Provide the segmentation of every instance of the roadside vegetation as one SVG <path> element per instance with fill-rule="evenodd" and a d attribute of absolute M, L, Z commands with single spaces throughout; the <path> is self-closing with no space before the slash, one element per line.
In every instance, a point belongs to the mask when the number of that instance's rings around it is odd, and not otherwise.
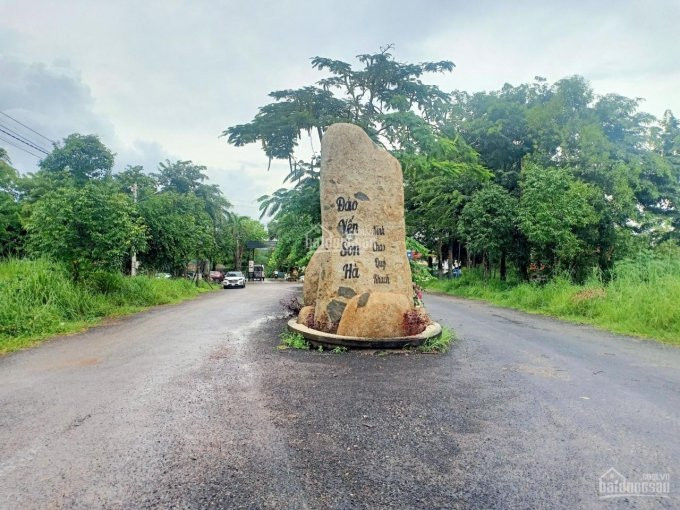
<path fill-rule="evenodd" d="M 568 275 L 556 276 L 545 283 L 528 283 L 514 276 L 503 282 L 498 277 L 486 278 L 482 269 L 464 271 L 462 278 L 433 280 L 427 284 L 427 289 L 463 297 L 485 300 L 495 304 L 529 312 L 549 315 L 575 322 L 589 324 L 618 333 L 656 339 L 680 346 L 680 249 L 671 245 L 666 245 L 656 250 L 642 253 L 638 257 L 618 261 L 607 279 L 601 273 L 595 272 L 581 284 L 575 283 Z"/>
<path fill-rule="evenodd" d="M 217 264 L 240 270 L 247 262 L 246 241 L 267 239 L 266 230 L 258 221 L 234 213 L 218 186 L 207 183 L 206 168 L 190 161 L 160 162 L 155 173 L 138 166 L 129 166 L 123 171 L 113 173 L 114 155 L 96 136 L 73 133 L 57 144 L 40 162 L 37 173 L 21 174 L 14 168 L 6 151 L 0 147 L 0 354 L 24 347 L 50 335 L 80 330 L 107 317 L 130 313 L 154 305 L 178 302 L 207 290 L 198 275 L 207 275 Z M 135 259 L 139 276 L 129 277 Z M 193 274 L 193 282 L 186 277 Z"/>
<path fill-rule="evenodd" d="M 197 286 L 187 279 L 156 278 L 147 276 L 126 277 L 119 273 L 97 271 L 78 281 L 74 280 L 63 263 L 45 260 L 9 260 L 0 264 L 0 355 L 27 347 L 48 336 L 78 331 L 100 322 L 102 318 L 114 317 L 137 312 L 151 306 L 178 302 L 215 288 L 205 283 Z"/>

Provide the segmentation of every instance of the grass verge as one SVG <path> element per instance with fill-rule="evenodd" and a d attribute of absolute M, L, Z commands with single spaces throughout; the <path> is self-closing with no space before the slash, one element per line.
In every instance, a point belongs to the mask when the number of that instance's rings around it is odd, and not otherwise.
<path fill-rule="evenodd" d="M 484 279 L 481 274 L 471 271 L 466 272 L 462 278 L 451 280 L 436 280 L 427 284 L 427 289 L 457 296 L 484 300 L 499 305 L 524 311 L 552 316 L 573 322 L 593 325 L 617 333 L 653 339 L 680 346 L 680 257 L 664 257 L 662 253 L 639 260 L 623 261 L 615 267 L 612 278 L 607 283 L 595 275 L 582 285 L 573 284 L 568 278 L 558 277 L 546 284 L 539 284 L 512 282 L 505 283 L 495 279 Z"/>
<path fill-rule="evenodd" d="M 75 282 L 71 279 L 65 267 L 60 264 L 45 260 L 8 260 L 0 263 L 0 355 L 31 346 L 50 336 L 80 331 L 99 322 L 103 319 L 131 314 L 156 305 L 176 303 L 210 290 L 209 286 L 197 287 L 186 279 L 158 279 L 146 276 L 126 277 L 119 273 L 96 272 L 84 281 Z"/>

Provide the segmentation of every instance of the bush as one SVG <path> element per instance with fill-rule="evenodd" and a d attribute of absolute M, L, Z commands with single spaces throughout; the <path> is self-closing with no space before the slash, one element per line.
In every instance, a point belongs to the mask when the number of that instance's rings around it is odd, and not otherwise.
<path fill-rule="evenodd" d="M 410 265 L 412 276 L 413 282 L 421 286 L 422 286 L 436 279 L 430 272 L 428 267 L 414 262 L 410 260 Z"/>
<path fill-rule="evenodd" d="M 411 309 L 404 313 L 402 327 L 406 336 L 418 335 L 426 329 L 428 323 L 428 319 L 425 315 L 420 313 L 417 309 Z"/>

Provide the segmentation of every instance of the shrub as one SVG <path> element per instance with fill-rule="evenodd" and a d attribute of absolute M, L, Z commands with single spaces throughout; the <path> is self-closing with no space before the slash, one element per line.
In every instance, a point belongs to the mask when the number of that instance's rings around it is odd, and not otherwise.
<path fill-rule="evenodd" d="M 405 335 L 410 336 L 422 333 L 427 328 L 428 320 L 425 315 L 420 313 L 418 309 L 411 309 L 404 313 L 402 327 Z"/>
<path fill-rule="evenodd" d="M 300 303 L 296 296 L 289 299 L 283 299 L 279 301 L 280 304 L 287 313 L 288 317 L 292 317 L 297 316 L 304 305 Z"/>

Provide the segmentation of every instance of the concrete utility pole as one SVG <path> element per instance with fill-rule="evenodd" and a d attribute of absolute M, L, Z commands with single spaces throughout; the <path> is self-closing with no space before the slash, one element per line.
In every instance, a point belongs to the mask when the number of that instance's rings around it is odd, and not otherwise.
<path fill-rule="evenodd" d="M 131 276 L 136 276 L 137 270 L 137 256 L 136 249 L 133 249 L 131 256 L 131 268 L 130 272 Z M 133 201 L 136 205 L 138 196 L 138 187 L 136 181 L 131 187 L 133 197 Z"/>

